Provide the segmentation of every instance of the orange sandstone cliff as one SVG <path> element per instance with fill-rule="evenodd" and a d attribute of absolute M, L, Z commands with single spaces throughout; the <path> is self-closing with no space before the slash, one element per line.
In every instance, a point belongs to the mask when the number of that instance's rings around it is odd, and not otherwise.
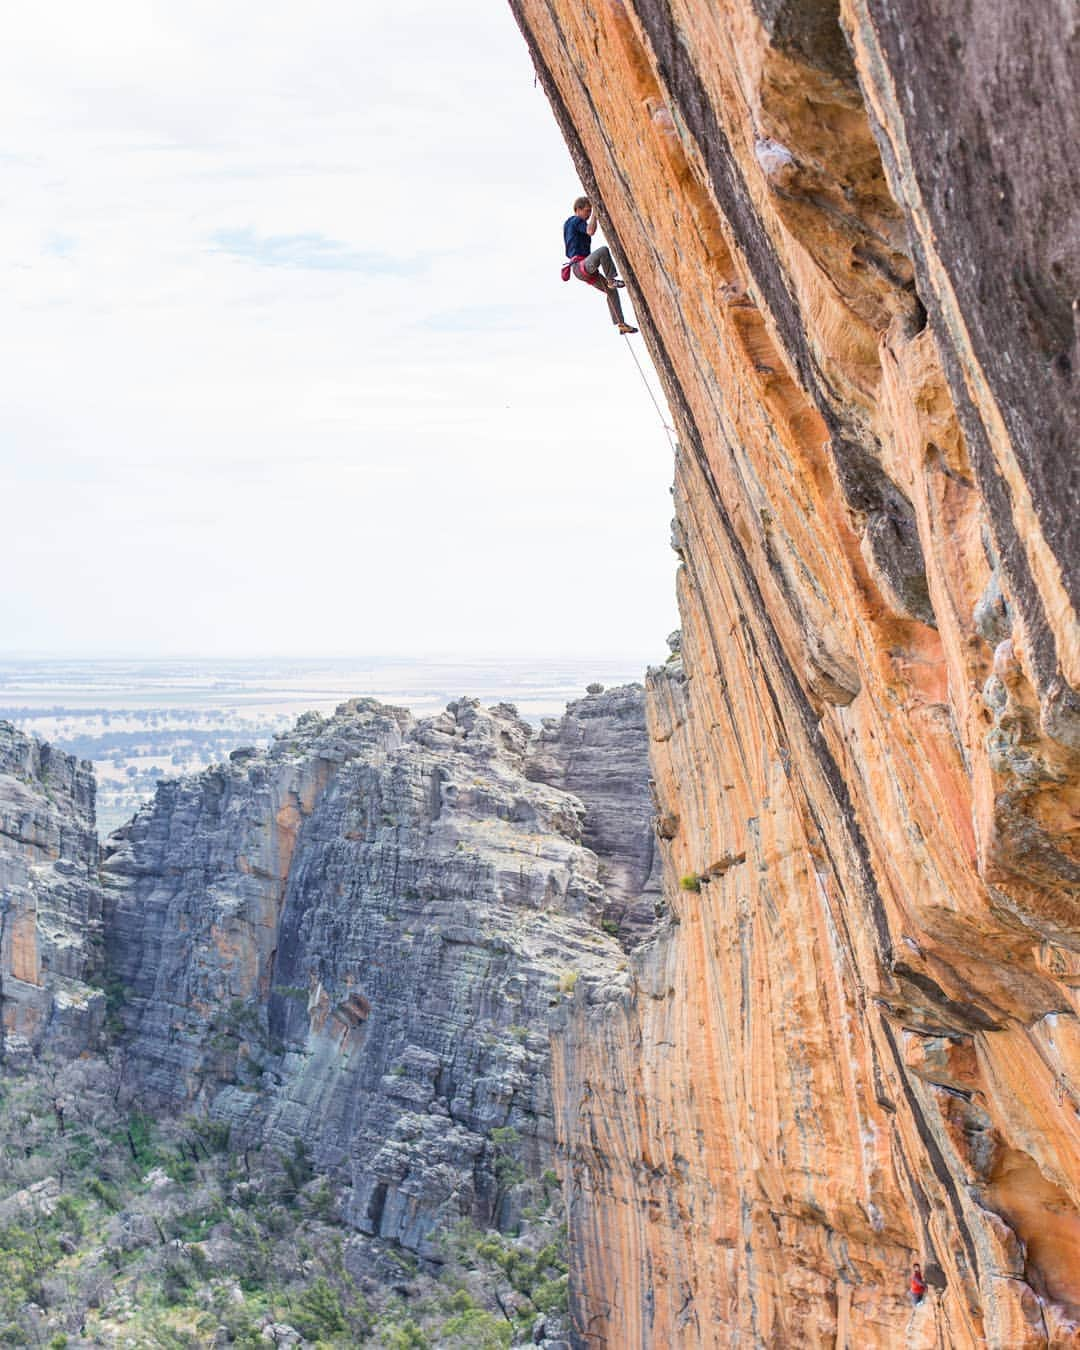
<path fill-rule="evenodd" d="M 1075 7 L 964 0 L 510 0 L 585 187 L 597 202 L 678 427 L 675 490 L 682 652 L 650 677 L 649 718 L 667 914 L 632 957 L 629 995 L 578 999 L 556 1050 L 555 1086 L 572 1224 L 575 1338 L 582 1347 L 1080 1345 L 1080 473 L 1075 447 L 1080 139 Z M 917 1307 L 905 1293 L 912 1260 L 921 1261 L 930 1289 Z"/>

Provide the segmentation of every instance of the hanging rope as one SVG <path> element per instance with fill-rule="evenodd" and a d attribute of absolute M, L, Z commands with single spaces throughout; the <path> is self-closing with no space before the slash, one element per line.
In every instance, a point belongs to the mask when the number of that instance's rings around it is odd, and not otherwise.
<path fill-rule="evenodd" d="M 628 335 L 625 339 L 627 348 L 630 352 L 632 358 L 666 435 L 673 454 L 677 454 L 678 446 L 675 428 L 669 425 L 665 419 L 663 411 L 650 385 Z"/>

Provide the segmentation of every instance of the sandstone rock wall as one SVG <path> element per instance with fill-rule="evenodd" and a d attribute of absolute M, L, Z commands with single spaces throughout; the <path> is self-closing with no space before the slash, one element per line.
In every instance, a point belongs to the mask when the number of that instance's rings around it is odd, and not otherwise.
<path fill-rule="evenodd" d="M 104 1019 L 104 993 L 85 982 L 101 967 L 101 894 L 98 878 L 98 849 L 94 812 L 95 785 L 91 766 L 19 732 L 9 723 L 0 721 L 0 1064 L 22 1065 L 44 1050 L 67 1056 L 89 1047 Z"/>
<path fill-rule="evenodd" d="M 538 1176 L 554 1162 L 550 1030 L 564 1006 L 625 993 L 625 954 L 599 922 L 605 913 L 632 907 L 652 863 L 643 690 L 640 686 L 589 697 L 575 707 L 575 731 L 551 724 L 539 755 L 532 731 L 508 704 L 485 710 L 468 698 L 419 723 L 407 711 L 358 699 L 327 720 L 311 713 L 267 753 L 235 752 L 229 764 L 160 787 L 154 803 L 109 842 L 107 927 L 111 974 L 125 988 L 126 1086 L 161 1104 L 197 1102 L 231 1124 L 234 1139 L 265 1141 L 287 1156 L 300 1140 L 317 1168 L 338 1180 L 340 1212 L 354 1227 L 438 1260 L 438 1233 L 463 1217 L 507 1227 L 520 1217 L 515 1177 Z M 597 848 L 612 840 L 607 856 L 582 846 L 590 827 L 587 773 L 569 768 L 564 747 L 586 739 L 593 759 L 611 744 L 613 769 L 602 784 Z M 586 801 L 542 780 L 551 775 L 580 784 Z M 602 868 L 619 877 L 617 895 L 606 892 Z"/>
<path fill-rule="evenodd" d="M 586 188 L 597 201 L 679 429 L 674 482 L 683 657 L 650 679 L 648 705 L 669 917 L 636 955 L 626 999 L 582 1008 L 555 1052 L 555 1102 L 569 1190 L 581 1345 L 1070 1345 L 1080 1337 L 1080 1022 L 1080 794 L 1075 299 L 1077 291 L 1077 13 L 1062 6 L 947 5 L 933 0 L 583 0 L 510 0 Z M 916 1309 L 904 1297 L 911 1260 L 928 1270 L 931 1292 Z"/>

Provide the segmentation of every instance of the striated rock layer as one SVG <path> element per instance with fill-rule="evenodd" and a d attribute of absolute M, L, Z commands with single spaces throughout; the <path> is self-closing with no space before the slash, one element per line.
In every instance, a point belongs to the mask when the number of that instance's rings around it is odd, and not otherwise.
<path fill-rule="evenodd" d="M 10 723 L 0 720 L 0 1065 L 24 1065 L 43 1051 L 65 1056 L 85 1051 L 103 1025 L 105 994 L 87 983 L 101 967 L 101 891 L 98 879 L 99 846 L 95 827 L 95 788 L 92 766 L 16 730 Z"/>
<path fill-rule="evenodd" d="M 654 803 L 648 778 L 647 737 L 644 701 L 640 685 L 631 685 L 571 702 L 562 718 L 545 718 L 537 740 L 530 745 L 525 775 L 574 794 L 586 805 L 582 841 L 600 857 L 606 909 L 601 921 L 629 947 L 652 927 L 660 894 L 659 857 L 653 830 Z"/>
<path fill-rule="evenodd" d="M 123 991 L 127 1087 L 160 1104 L 196 1102 L 230 1124 L 234 1140 L 266 1142 L 287 1156 L 300 1141 L 318 1169 L 338 1182 L 340 1214 L 355 1227 L 438 1261 L 440 1232 L 463 1217 L 508 1228 L 520 1218 L 516 1181 L 541 1174 L 554 1160 L 550 1030 L 565 1003 L 621 995 L 627 979 L 622 949 L 599 925 L 604 913 L 634 909 L 652 866 L 651 823 L 647 810 L 647 741 L 641 685 L 588 697 L 572 707 L 572 725 L 550 724 L 542 746 L 509 704 L 485 710 L 468 698 L 419 723 L 406 710 L 355 699 L 329 720 L 309 713 L 267 753 L 236 751 L 228 764 L 160 786 L 153 803 L 112 839 L 106 863 L 109 969 Z M 587 740 L 589 765 L 610 746 L 610 771 L 601 783 L 597 853 L 582 845 L 591 820 L 589 771 L 571 763 Z M 617 876 L 616 892 L 606 890 L 602 870 Z M 543 780 L 575 783 L 579 797 Z"/>
<path fill-rule="evenodd" d="M 1080 1344 L 1080 466 L 1075 453 L 1080 135 L 1075 8 L 918 0 L 510 0 L 586 188 L 597 201 L 679 429 L 674 486 L 683 654 L 650 678 L 648 709 L 668 916 L 636 953 L 630 993 L 608 1005 L 579 1006 L 554 1060 L 556 1118 L 569 1187 L 578 1343 L 599 1346 L 1021 1346 Z M 911 1260 L 922 1261 L 931 1291 L 914 1309 L 904 1295 Z"/>

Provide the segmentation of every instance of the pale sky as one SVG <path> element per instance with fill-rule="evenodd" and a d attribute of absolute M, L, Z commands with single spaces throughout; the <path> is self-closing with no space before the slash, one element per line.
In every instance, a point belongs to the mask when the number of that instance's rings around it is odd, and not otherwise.
<path fill-rule="evenodd" d="M 509 9 L 494 0 L 307 1 L 199 0 L 8 0 L 0 49 L 0 455 L 0 652 L 92 655 L 565 654 L 662 658 L 675 615 L 669 535 L 671 456 L 664 432 L 599 293 L 559 279 L 561 225 L 580 186 Z"/>

